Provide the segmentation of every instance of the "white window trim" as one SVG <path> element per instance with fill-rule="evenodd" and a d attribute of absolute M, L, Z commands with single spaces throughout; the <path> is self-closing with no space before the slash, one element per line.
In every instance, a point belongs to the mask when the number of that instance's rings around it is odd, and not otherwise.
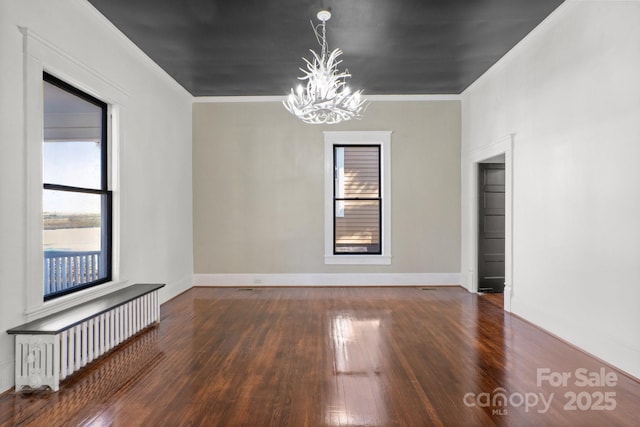
<path fill-rule="evenodd" d="M 25 317 L 29 321 L 76 305 L 121 288 L 129 284 L 120 278 L 120 201 L 119 180 L 120 148 L 123 133 L 122 120 L 122 112 L 129 96 L 125 91 L 102 75 L 28 29 L 20 26 L 23 37 L 25 129 L 26 165 L 25 171 L 26 225 Z M 43 75 L 44 71 L 97 98 L 102 100 L 108 104 L 109 172 L 109 188 L 112 192 L 112 281 L 45 302 L 43 298 L 42 223 L 42 195 L 43 187 L 42 164 L 43 106 Z"/>
<path fill-rule="evenodd" d="M 324 138 L 324 217 L 325 249 L 324 264 L 390 265 L 392 260 L 391 247 L 391 131 L 324 131 Z M 333 181 L 334 177 L 333 150 L 334 145 L 381 145 L 381 166 L 382 226 L 381 234 L 382 242 L 382 253 L 378 255 L 334 255 L 333 250 L 334 227 L 333 214 Z"/>

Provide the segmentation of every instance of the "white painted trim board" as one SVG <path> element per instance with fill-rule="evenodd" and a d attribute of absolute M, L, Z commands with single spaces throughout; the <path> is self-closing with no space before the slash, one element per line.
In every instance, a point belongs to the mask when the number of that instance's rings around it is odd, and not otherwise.
<path fill-rule="evenodd" d="M 193 286 L 243 286 L 247 285 L 258 286 L 286 285 L 291 286 L 412 286 L 427 285 L 460 286 L 460 273 L 454 273 L 343 273 L 311 273 L 277 274 L 240 273 L 242 274 L 193 274 Z"/>

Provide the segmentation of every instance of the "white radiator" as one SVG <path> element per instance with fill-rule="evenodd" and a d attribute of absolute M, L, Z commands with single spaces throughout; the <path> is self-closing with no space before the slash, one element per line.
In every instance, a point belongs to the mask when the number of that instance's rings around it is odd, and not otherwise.
<path fill-rule="evenodd" d="M 48 386 L 56 392 L 59 388 L 59 382 L 150 325 L 160 322 L 160 309 L 157 289 L 74 325 L 55 334 L 16 334 L 16 391 L 26 386 L 33 388 Z"/>

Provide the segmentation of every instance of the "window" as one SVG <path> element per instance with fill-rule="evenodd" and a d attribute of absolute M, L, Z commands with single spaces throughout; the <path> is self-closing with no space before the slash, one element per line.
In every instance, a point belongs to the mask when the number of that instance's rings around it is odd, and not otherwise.
<path fill-rule="evenodd" d="M 381 254 L 381 222 L 380 159 L 380 145 L 334 145 L 334 207 L 335 211 L 334 220 L 334 254 Z"/>
<path fill-rule="evenodd" d="M 325 132 L 325 264 L 391 264 L 390 225 L 390 132 Z"/>
<path fill-rule="evenodd" d="M 44 121 L 42 155 L 43 194 L 42 198 L 44 283 L 44 301 L 106 282 L 111 281 L 111 251 L 112 195 L 108 187 L 107 104 L 79 90 L 49 74 L 43 73 L 43 93 Z"/>

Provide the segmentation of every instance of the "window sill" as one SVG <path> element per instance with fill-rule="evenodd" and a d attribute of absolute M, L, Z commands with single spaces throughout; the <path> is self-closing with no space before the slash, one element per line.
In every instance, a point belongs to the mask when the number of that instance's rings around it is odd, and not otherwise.
<path fill-rule="evenodd" d="M 88 301 L 96 298 L 124 287 L 128 284 L 128 281 L 111 281 L 83 290 L 79 291 L 42 303 L 42 305 L 30 308 L 25 313 L 27 322 L 33 320 L 52 314 Z"/>
<path fill-rule="evenodd" d="M 324 262 L 325 264 L 338 265 L 391 265 L 391 256 L 387 255 L 326 255 Z"/>

